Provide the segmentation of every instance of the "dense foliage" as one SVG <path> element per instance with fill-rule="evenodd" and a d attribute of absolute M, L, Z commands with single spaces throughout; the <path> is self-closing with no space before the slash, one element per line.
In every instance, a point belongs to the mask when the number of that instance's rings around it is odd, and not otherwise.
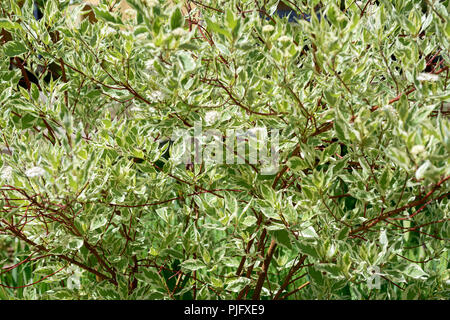
<path fill-rule="evenodd" d="M 7 0 L 0 3 L 1 48 L 0 53 L 0 266 L 0 298 L 5 299 L 440 299 L 449 299 L 448 241 L 449 237 L 450 136 L 449 121 L 449 1 L 393 0 L 365 1 L 285 1 L 301 19 L 293 23 L 275 14 L 278 0 L 182 1 L 128 0 L 131 9 L 126 12 L 115 10 L 118 1 L 107 0 L 92 8 L 91 19 L 81 19 L 84 5 L 54 0 L 40 1 L 43 15 L 39 22 L 34 18 L 32 1 Z M 241 164 L 196 163 L 187 165 L 174 161 L 180 150 L 180 139 L 171 145 L 160 143 L 182 128 L 185 135 L 193 134 L 195 122 L 226 135 L 228 130 L 247 130 L 260 127 L 278 131 L 279 166 L 275 174 L 262 174 L 260 163 L 251 163 L 247 155 Z"/>

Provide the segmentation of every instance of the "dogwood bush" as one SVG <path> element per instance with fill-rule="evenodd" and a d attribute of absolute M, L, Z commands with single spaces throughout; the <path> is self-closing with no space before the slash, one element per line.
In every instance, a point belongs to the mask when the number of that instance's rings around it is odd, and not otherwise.
<path fill-rule="evenodd" d="M 115 10 L 118 1 L 107 0 L 92 8 L 93 20 L 80 19 L 87 8 L 76 1 L 42 1 L 43 18 L 38 21 L 32 15 L 32 1 L 1 1 L 2 42 L 0 53 L 0 171 L 0 294 L 1 298 L 63 299 L 449 299 L 449 274 L 448 269 L 450 148 L 449 111 L 449 1 L 394 0 L 366 1 L 286 1 L 299 19 L 290 23 L 276 14 L 278 0 L 185 1 L 127 0 L 131 8 L 125 13 Z M 243 153 L 233 150 L 241 161 L 216 163 L 207 161 L 177 162 L 186 137 L 195 137 L 196 124 L 222 134 L 213 141 L 221 146 L 231 132 L 242 132 L 246 143 L 252 128 L 265 128 L 270 137 Z M 262 145 L 278 156 L 275 172 L 262 172 L 262 164 L 249 158 L 249 150 Z M 192 138 L 193 153 L 204 150 L 212 141 Z M 26 78 L 26 69 L 38 78 L 37 84 Z M 276 130 L 278 142 L 269 139 Z"/>

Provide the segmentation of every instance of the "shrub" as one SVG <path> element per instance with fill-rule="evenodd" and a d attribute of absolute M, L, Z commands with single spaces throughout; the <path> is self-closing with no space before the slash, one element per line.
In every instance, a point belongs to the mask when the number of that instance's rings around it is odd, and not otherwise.
<path fill-rule="evenodd" d="M 0 295 L 4 298 L 59 299 L 448 299 L 448 270 L 450 147 L 448 110 L 449 90 L 449 1 L 341 1 L 287 1 L 300 19 L 293 24 L 275 14 L 278 1 L 195 1 L 196 5 L 152 0 L 127 0 L 132 9 L 126 16 L 114 10 L 115 1 L 104 1 L 93 9 L 96 19 L 79 21 L 81 5 L 69 6 L 69 1 L 43 1 L 43 18 L 34 20 L 31 1 L 8 1 L 0 3 L 3 41 L 0 62 L 0 120 L 2 151 L 0 163 L 0 246 L 15 248 L 13 252 L 1 252 Z M 243 133 L 248 152 L 237 152 L 241 163 L 227 164 L 204 161 L 176 162 L 188 137 L 194 137 L 196 124 L 220 134 L 212 140 L 220 146 L 234 132 Z M 249 151 L 263 148 L 250 137 L 254 128 L 267 128 L 272 155 L 278 155 L 276 171 L 263 173 L 263 163 L 253 161 Z M 204 135 L 196 138 L 196 151 L 204 149 L 208 142 Z"/>

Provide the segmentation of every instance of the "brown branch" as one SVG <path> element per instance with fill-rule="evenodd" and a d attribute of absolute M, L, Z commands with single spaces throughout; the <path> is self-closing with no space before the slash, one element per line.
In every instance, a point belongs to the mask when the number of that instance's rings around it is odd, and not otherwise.
<path fill-rule="evenodd" d="M 281 298 L 282 299 L 284 300 L 285 299 L 291 295 L 294 294 L 299 291 L 305 287 L 310 284 L 310 281 L 307 282 L 303 284 L 293 291 L 289 293 L 288 293 Z"/>
<path fill-rule="evenodd" d="M 366 231 L 380 222 L 390 217 L 407 209 L 417 206 L 421 205 L 427 202 L 428 198 L 445 182 L 450 179 L 450 176 L 447 176 L 440 181 L 428 192 L 426 196 L 419 200 L 413 201 L 402 207 L 380 214 L 380 216 L 376 218 L 371 220 L 359 227 L 350 231 L 349 235 L 353 235 L 362 231 Z M 450 192 L 446 192 L 443 196 L 449 196 Z M 437 199 L 432 199 L 435 200 Z"/>
<path fill-rule="evenodd" d="M 296 265 L 292 267 L 288 274 L 285 278 L 282 284 L 276 294 L 274 298 L 274 300 L 279 300 L 281 295 L 290 283 L 293 276 L 303 265 L 303 264 L 307 257 L 306 255 L 302 255 L 299 261 Z"/>
<path fill-rule="evenodd" d="M 272 239 L 271 243 L 268 250 L 267 254 L 262 266 L 262 270 L 260 273 L 252 298 L 254 300 L 259 300 L 263 284 L 266 278 L 268 270 L 268 268 L 272 259 L 272 257 L 277 245 L 275 239 Z"/>

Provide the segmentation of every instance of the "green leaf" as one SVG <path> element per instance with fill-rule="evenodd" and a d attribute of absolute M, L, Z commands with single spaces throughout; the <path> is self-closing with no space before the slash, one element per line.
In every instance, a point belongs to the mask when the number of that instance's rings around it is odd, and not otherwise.
<path fill-rule="evenodd" d="M 310 276 L 312 280 L 314 285 L 323 286 L 325 282 L 324 283 L 324 278 L 321 271 L 317 270 L 316 271 L 313 267 L 309 267 L 308 269 L 308 273 Z"/>
<path fill-rule="evenodd" d="M 415 300 L 419 299 L 420 295 L 420 288 L 414 284 L 412 285 L 407 287 L 402 293 L 402 298 L 406 300 Z"/>
<path fill-rule="evenodd" d="M 148 284 L 149 283 L 159 283 L 161 280 L 161 278 L 157 271 L 153 269 L 149 268 L 145 268 L 144 270 L 143 268 L 142 276 L 143 280 Z"/>
<path fill-rule="evenodd" d="M 428 274 L 424 272 L 420 266 L 414 263 L 413 263 L 409 265 L 404 272 L 405 274 L 406 275 L 415 279 L 424 279 L 428 278 Z"/>
<path fill-rule="evenodd" d="M 280 245 L 289 249 L 292 249 L 291 241 L 287 230 L 274 230 L 276 231 L 272 231 L 277 243 Z"/>
<path fill-rule="evenodd" d="M 48 267 L 45 266 L 41 267 L 40 267 L 34 270 L 33 273 L 37 275 L 42 275 L 47 276 L 55 271 L 52 267 Z"/>
<path fill-rule="evenodd" d="M 95 230 L 107 224 L 107 220 L 106 216 L 102 215 L 99 215 L 92 221 L 91 226 L 91 230 Z"/>
<path fill-rule="evenodd" d="M 307 227 L 309 228 L 304 229 L 299 233 L 302 238 L 317 238 L 318 236 L 313 227 L 311 226 Z"/>
<path fill-rule="evenodd" d="M 273 188 L 269 186 L 264 184 L 265 185 L 261 185 L 261 192 L 265 200 L 269 202 L 273 207 L 277 201 L 277 198 L 276 193 L 273 189 Z"/>
<path fill-rule="evenodd" d="M 227 9 L 226 12 L 225 19 L 226 17 L 227 27 L 230 29 L 234 29 L 237 24 L 237 19 L 235 19 L 233 12 L 229 9 Z"/>
<path fill-rule="evenodd" d="M 343 227 L 339 232 L 337 238 L 339 240 L 345 240 L 347 237 L 350 229 L 347 227 Z"/>
<path fill-rule="evenodd" d="M 38 118 L 31 114 L 27 113 L 20 119 L 22 129 L 26 129 L 32 127 L 35 125 L 38 119 Z"/>
<path fill-rule="evenodd" d="M 347 132 L 346 127 L 343 120 L 339 118 L 334 122 L 334 127 L 338 138 L 339 140 L 344 141 L 346 140 L 346 136 Z"/>
<path fill-rule="evenodd" d="M 232 36 L 230 32 L 226 29 L 223 28 L 218 24 L 214 22 L 208 18 L 205 18 L 206 21 L 208 29 L 213 32 L 216 32 L 225 36 L 230 39 L 232 38 Z"/>
<path fill-rule="evenodd" d="M 113 15 L 108 11 L 105 9 L 97 7 L 94 6 L 93 9 L 97 18 L 101 19 L 108 22 L 115 24 L 122 24 L 122 22 L 119 17 Z"/>
<path fill-rule="evenodd" d="M 317 267 L 319 270 L 327 273 L 327 277 L 329 277 L 340 278 L 341 276 L 342 271 L 337 265 L 328 263 L 320 263 L 322 264 L 318 264 Z"/>
<path fill-rule="evenodd" d="M 266 205 L 265 207 L 261 207 L 261 211 L 266 218 L 271 219 L 275 219 L 279 220 L 280 218 L 280 217 L 276 210 L 271 206 L 267 207 Z"/>
<path fill-rule="evenodd" d="M 220 43 L 216 43 L 216 47 L 219 49 L 220 53 L 226 56 L 230 55 L 230 52 L 226 46 Z"/>
<path fill-rule="evenodd" d="M 181 11 L 179 7 L 176 7 L 176 8 L 172 13 L 170 17 L 170 24 L 171 30 L 173 30 L 177 28 L 181 28 L 184 24 L 184 18 Z"/>
<path fill-rule="evenodd" d="M 12 57 L 20 55 L 26 53 L 28 50 L 23 43 L 16 41 L 9 41 L 3 46 L 5 54 L 10 57 Z"/>
<path fill-rule="evenodd" d="M 416 171 L 415 176 L 417 180 L 421 180 L 424 177 L 427 170 L 431 165 L 431 162 L 428 160 L 426 160 Z"/>
<path fill-rule="evenodd" d="M 333 175 L 337 175 L 339 173 L 346 167 L 348 162 L 348 158 L 344 158 L 346 159 L 341 159 L 335 162 L 336 163 L 332 166 L 333 174 Z"/>
<path fill-rule="evenodd" d="M 251 283 L 251 279 L 245 277 L 241 277 L 237 279 L 230 282 L 227 287 L 227 290 L 229 290 L 233 292 L 239 292 L 244 288 Z"/>
<path fill-rule="evenodd" d="M 308 166 L 306 162 L 300 158 L 295 156 L 293 157 L 292 157 L 288 160 L 287 164 L 289 168 L 296 172 L 299 172 L 307 168 Z"/>
<path fill-rule="evenodd" d="M 35 83 L 31 83 L 31 95 L 34 101 L 37 101 L 40 95 L 39 90 L 36 84 Z"/>
<path fill-rule="evenodd" d="M 182 51 L 178 56 L 182 69 L 186 72 L 190 72 L 194 70 L 195 68 L 195 61 L 192 57 L 191 54 L 185 51 Z"/>
<path fill-rule="evenodd" d="M 243 225 L 247 227 L 250 227 L 255 225 L 257 221 L 257 218 L 253 216 L 246 216 L 242 222 Z"/>
<path fill-rule="evenodd" d="M 68 244 L 68 248 L 73 249 L 71 250 L 76 250 L 80 249 L 83 245 L 83 239 L 78 238 L 74 238 L 70 240 Z"/>
<path fill-rule="evenodd" d="M 195 271 L 206 267 L 206 265 L 204 263 L 197 259 L 190 259 L 183 262 L 182 262 L 181 266 L 185 269 L 192 271 Z"/>
<path fill-rule="evenodd" d="M 313 244 L 303 240 L 299 240 L 301 241 L 297 241 L 296 244 L 299 250 L 304 254 L 308 255 L 317 259 L 320 259 L 320 257 L 316 250 L 316 245 L 313 245 Z"/>
<path fill-rule="evenodd" d="M 379 180 L 379 183 L 383 191 L 384 189 L 384 191 L 388 190 L 391 177 L 390 176 L 390 172 L 391 172 L 389 168 L 385 168 Z"/>
<path fill-rule="evenodd" d="M 8 30 L 18 29 L 21 28 L 20 24 L 19 24 L 15 22 L 10 21 L 4 18 L 0 18 L 0 29 L 3 29 L 1 28 Z"/>

